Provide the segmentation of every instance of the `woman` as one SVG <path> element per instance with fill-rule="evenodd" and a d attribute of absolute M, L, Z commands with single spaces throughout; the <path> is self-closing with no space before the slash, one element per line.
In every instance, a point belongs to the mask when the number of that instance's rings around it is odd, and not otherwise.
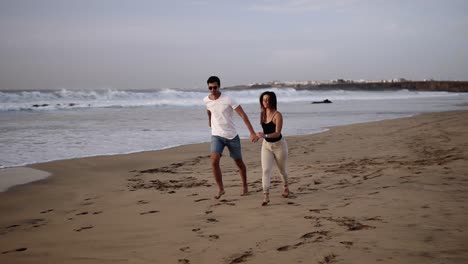
<path fill-rule="evenodd" d="M 288 151 L 288 147 L 286 142 L 281 133 L 283 124 L 283 116 L 277 109 L 277 101 L 275 93 L 270 91 L 267 91 L 262 93 L 259 99 L 261 108 L 260 121 L 264 132 L 257 132 L 258 137 L 264 138 L 261 152 L 262 174 L 262 183 L 264 195 L 262 206 L 269 204 L 269 193 L 271 178 L 273 171 L 274 163 L 278 167 L 284 187 L 282 195 L 285 199 L 289 196 L 287 167 Z"/>

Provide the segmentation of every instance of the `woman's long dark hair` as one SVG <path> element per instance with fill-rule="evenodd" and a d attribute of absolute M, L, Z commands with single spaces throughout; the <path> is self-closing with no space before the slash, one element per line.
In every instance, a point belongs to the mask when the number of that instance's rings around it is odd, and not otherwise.
<path fill-rule="evenodd" d="M 276 110 L 277 110 L 277 100 L 276 95 L 274 92 L 270 91 L 266 91 L 261 94 L 259 99 L 261 111 L 260 120 L 261 124 L 262 122 L 266 122 L 266 108 L 263 107 L 263 96 L 265 95 L 269 95 L 269 103 L 270 107 Z"/>

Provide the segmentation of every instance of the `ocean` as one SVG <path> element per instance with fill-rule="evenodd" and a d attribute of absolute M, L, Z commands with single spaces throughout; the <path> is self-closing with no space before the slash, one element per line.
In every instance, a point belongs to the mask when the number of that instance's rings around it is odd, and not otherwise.
<path fill-rule="evenodd" d="M 210 142 L 210 134 L 206 112 L 202 99 L 208 94 L 207 90 L 187 90 L 168 89 L 164 90 L 129 91 L 109 90 L 61 90 L 39 91 L 0 91 L 0 168 L 7 168 L 48 161 L 100 155 L 119 154 L 161 149 L 193 143 Z M 456 110 L 464 108 L 456 105 L 468 101 L 468 94 L 443 92 L 418 92 L 405 90 L 395 91 L 355 91 L 333 90 L 328 91 L 298 90 L 290 88 L 273 88 L 278 98 L 278 110 L 282 112 L 284 117 L 283 134 L 287 136 L 317 133 L 324 131 L 329 127 L 342 125 L 411 116 L 420 113 Z M 222 90 L 222 92 L 233 97 L 242 105 L 255 129 L 260 132 L 259 115 L 259 96 L 264 90 Z M 247 138 L 249 133 L 238 115 L 236 121 L 241 138 Z M 321 101 L 325 99 L 331 100 L 332 104 L 312 104 L 313 101 Z"/>

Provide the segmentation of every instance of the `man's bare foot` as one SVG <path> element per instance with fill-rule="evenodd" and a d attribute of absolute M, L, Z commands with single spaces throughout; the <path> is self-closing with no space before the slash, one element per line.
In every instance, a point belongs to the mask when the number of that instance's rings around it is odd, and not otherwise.
<path fill-rule="evenodd" d="M 225 191 L 223 190 L 221 191 L 219 191 L 218 195 L 217 195 L 213 198 L 218 199 L 221 197 L 221 196 L 225 194 Z"/>
<path fill-rule="evenodd" d="M 262 206 L 264 206 L 268 205 L 269 201 L 270 202 L 269 198 L 269 194 L 264 194 L 264 199 L 262 203 Z"/>
<path fill-rule="evenodd" d="M 248 188 L 246 187 L 244 188 L 243 189 L 240 195 L 240 196 L 244 196 L 248 195 Z"/>
<path fill-rule="evenodd" d="M 284 190 L 282 194 L 283 199 L 284 198 L 288 198 L 289 196 L 289 190 L 287 186 L 286 187 L 285 185 Z"/>

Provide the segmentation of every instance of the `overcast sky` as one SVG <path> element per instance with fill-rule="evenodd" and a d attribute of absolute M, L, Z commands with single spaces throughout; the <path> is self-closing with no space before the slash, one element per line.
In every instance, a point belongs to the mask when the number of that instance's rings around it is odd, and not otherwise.
<path fill-rule="evenodd" d="M 415 80 L 429 79 L 456 80 L 468 80 L 468 1 L 460 0 L 245 0 L 0 0 L 0 89 L 87 89 L 110 88 L 117 89 L 204 88 L 209 75 L 220 75 L 223 86 L 278 80 L 379 79 L 405 78 Z"/>

